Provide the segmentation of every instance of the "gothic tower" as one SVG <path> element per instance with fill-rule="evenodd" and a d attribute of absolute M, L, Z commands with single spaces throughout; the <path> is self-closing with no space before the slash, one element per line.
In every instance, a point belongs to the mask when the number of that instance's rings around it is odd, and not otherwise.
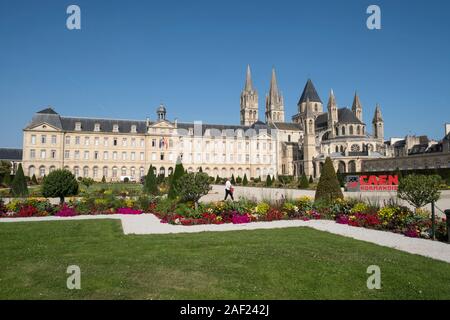
<path fill-rule="evenodd" d="M 244 89 L 241 94 L 240 103 L 240 121 L 241 125 L 249 126 L 258 121 L 258 96 L 257 91 L 253 87 L 251 76 L 250 66 L 248 64 L 247 69 L 246 80 Z"/>
<path fill-rule="evenodd" d="M 333 90 L 332 91 L 331 89 L 327 108 L 328 110 L 328 117 L 327 121 L 328 125 L 328 129 L 330 130 L 330 137 L 333 138 L 336 136 L 336 125 L 338 121 L 338 114 L 337 105 Z"/>
<path fill-rule="evenodd" d="M 270 84 L 269 94 L 266 97 L 266 110 L 265 114 L 266 122 L 285 122 L 284 109 L 284 100 L 282 95 L 279 91 L 276 78 L 275 70 L 273 67 L 272 72 L 272 76 Z"/>
<path fill-rule="evenodd" d="M 379 104 L 377 104 L 376 107 L 374 117 L 372 122 L 373 126 L 373 134 L 375 138 L 381 140 L 379 141 L 384 141 L 384 121 L 383 121 L 381 112 Z"/>
<path fill-rule="evenodd" d="M 293 122 L 298 123 L 302 123 L 305 115 L 306 109 L 306 101 L 309 100 L 312 109 L 310 111 L 316 115 L 323 113 L 323 105 L 321 100 L 311 80 L 312 79 L 308 79 L 298 103 L 298 113 L 292 117 Z"/>
<path fill-rule="evenodd" d="M 305 115 L 303 118 L 303 126 L 304 130 L 303 145 L 303 152 L 304 172 L 307 177 L 312 176 L 314 177 L 314 170 L 313 159 L 316 155 L 316 148 L 315 125 L 315 120 L 314 103 L 309 101 L 309 97 L 307 97 L 305 103 Z"/>
<path fill-rule="evenodd" d="M 356 91 L 355 94 L 352 106 L 352 111 L 358 119 L 362 122 L 363 122 L 362 110 L 362 106 L 358 95 Z"/>

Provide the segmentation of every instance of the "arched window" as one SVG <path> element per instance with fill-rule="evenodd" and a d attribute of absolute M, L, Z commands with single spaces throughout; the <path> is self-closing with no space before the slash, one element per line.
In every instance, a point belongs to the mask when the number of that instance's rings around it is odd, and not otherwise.
<path fill-rule="evenodd" d="M 53 172 L 56 168 L 54 167 L 56 166 L 51 166 L 49 169 L 49 173 Z"/>
<path fill-rule="evenodd" d="M 117 178 L 118 173 L 118 169 L 117 167 L 113 167 L 112 170 L 112 176 L 113 178 Z"/>
<path fill-rule="evenodd" d="M 108 167 L 106 166 L 104 167 L 103 168 L 103 172 L 102 172 L 104 177 L 106 177 L 104 178 L 108 177 Z"/>
<path fill-rule="evenodd" d="M 85 177 L 85 178 L 89 176 L 89 169 L 86 165 L 83 169 L 83 177 Z"/>
<path fill-rule="evenodd" d="M 311 120 L 309 120 L 308 127 L 308 131 L 311 135 L 313 132 L 313 121 Z"/>
<path fill-rule="evenodd" d="M 74 175 L 77 179 L 80 175 L 79 167 L 77 166 L 75 167 L 74 168 Z"/>
<path fill-rule="evenodd" d="M 339 146 L 336 146 L 335 149 L 336 153 L 340 152 L 339 151 Z"/>
<path fill-rule="evenodd" d="M 140 167 L 139 172 L 139 176 L 142 177 L 145 175 L 145 171 L 144 167 Z"/>
<path fill-rule="evenodd" d="M 168 170 L 168 175 L 172 175 L 173 173 L 173 167 L 169 167 Z"/>
<path fill-rule="evenodd" d="M 35 176 L 35 168 L 34 166 L 30 166 L 28 170 L 28 176 L 31 178 L 34 174 Z"/>
<path fill-rule="evenodd" d="M 357 134 L 360 135 L 361 134 L 361 130 L 359 124 L 357 127 Z"/>
<path fill-rule="evenodd" d="M 335 129 L 335 135 L 338 136 L 339 136 L 339 131 L 337 127 Z"/>
<path fill-rule="evenodd" d="M 126 176 L 127 175 L 127 171 L 126 167 L 122 167 L 121 170 L 121 174 L 122 176 Z"/>
<path fill-rule="evenodd" d="M 165 176 L 165 168 L 164 167 L 160 167 L 159 174 L 159 175 L 164 176 Z"/>
<path fill-rule="evenodd" d="M 45 166 L 41 166 L 39 169 L 39 173 L 40 177 L 44 177 L 46 174 L 46 170 Z"/>
<path fill-rule="evenodd" d="M 345 127 L 344 125 L 341 130 L 343 136 L 344 135 L 346 134 Z"/>
<path fill-rule="evenodd" d="M 349 134 L 352 135 L 353 135 L 353 128 L 352 124 L 349 128 Z"/>

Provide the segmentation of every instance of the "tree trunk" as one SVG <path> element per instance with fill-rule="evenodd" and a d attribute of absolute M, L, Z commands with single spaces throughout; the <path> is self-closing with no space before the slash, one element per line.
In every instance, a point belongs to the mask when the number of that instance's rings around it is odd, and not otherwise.
<path fill-rule="evenodd" d="M 63 205 L 64 203 L 64 199 L 65 201 L 64 196 L 60 196 L 60 205 Z"/>

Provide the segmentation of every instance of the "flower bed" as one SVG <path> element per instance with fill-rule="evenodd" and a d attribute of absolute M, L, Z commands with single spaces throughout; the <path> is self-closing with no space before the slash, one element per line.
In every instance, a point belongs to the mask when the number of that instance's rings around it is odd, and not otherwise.
<path fill-rule="evenodd" d="M 298 220 L 324 219 L 333 220 L 337 223 L 357 227 L 388 231 L 404 234 L 405 236 L 412 237 L 430 238 L 431 230 L 431 224 L 430 213 L 424 210 L 413 212 L 406 207 L 398 205 L 393 202 L 385 204 L 383 207 L 350 199 L 346 200 L 336 200 L 332 202 L 326 202 L 314 201 L 306 196 L 295 200 L 272 203 L 264 202 L 256 203 L 243 198 L 237 201 L 223 201 L 200 204 L 197 208 L 192 204 L 181 204 L 165 199 L 161 200 L 155 207 L 153 213 L 164 223 L 187 226 L 203 224 L 221 224 L 226 223 L 239 224 L 259 221 Z M 436 238 L 444 241 L 446 237 L 445 219 L 436 218 Z"/>

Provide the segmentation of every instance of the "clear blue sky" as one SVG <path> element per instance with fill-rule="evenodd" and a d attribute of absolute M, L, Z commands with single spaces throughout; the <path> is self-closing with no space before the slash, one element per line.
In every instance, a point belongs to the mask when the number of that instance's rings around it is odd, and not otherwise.
<path fill-rule="evenodd" d="M 189 1 L 49 0 L 0 0 L 0 147 L 22 147 L 22 130 L 35 112 L 49 105 L 63 115 L 135 119 L 155 118 L 155 110 L 161 101 L 167 105 L 169 118 L 184 121 L 200 120 L 210 123 L 235 124 L 239 122 L 239 96 L 243 87 L 246 65 L 251 64 L 254 83 L 259 92 L 260 118 L 263 118 L 265 94 L 268 90 L 272 65 L 276 67 L 279 85 L 284 95 L 286 114 L 289 119 L 296 111 L 296 104 L 307 79 L 311 77 L 322 99 L 326 103 L 330 88 L 334 89 L 339 106 L 351 106 L 354 90 L 360 93 L 366 123 L 370 125 L 376 102 L 381 104 L 387 137 L 411 134 L 425 134 L 438 139 L 443 137 L 444 123 L 450 121 L 450 0 L 406 1 L 367 1 L 363 0 L 321 1 L 193 0 Z M 372 32 L 366 28 L 366 9 L 371 4 L 379 4 L 382 11 L 382 30 Z M 82 31 L 69 31 L 66 27 L 66 9 L 71 3 L 81 6 Z"/>

